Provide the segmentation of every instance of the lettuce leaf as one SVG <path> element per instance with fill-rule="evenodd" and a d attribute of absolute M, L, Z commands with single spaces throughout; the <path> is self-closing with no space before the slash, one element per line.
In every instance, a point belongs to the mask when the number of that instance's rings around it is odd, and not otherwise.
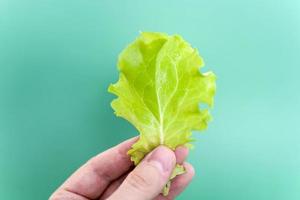
<path fill-rule="evenodd" d="M 196 130 L 202 130 L 206 128 L 211 116 L 208 109 L 200 109 L 199 104 L 206 104 L 210 108 L 213 104 L 213 99 L 216 87 L 215 82 L 216 76 L 211 72 L 201 73 L 199 69 L 204 65 L 204 63 L 197 50 L 193 48 L 179 35 L 168 35 L 164 33 L 152 32 L 142 32 L 138 38 L 121 52 L 118 61 L 119 79 L 116 83 L 109 86 L 108 91 L 116 95 L 118 97 L 112 101 L 111 105 L 117 116 L 122 117 L 134 125 L 140 134 L 140 138 L 132 147 L 128 153 L 136 166 L 145 156 L 149 152 L 159 145 L 164 145 L 174 150 L 178 145 L 188 145 L 192 140 L 191 135 L 191 131 Z M 183 166 L 177 166 L 172 175 L 175 176 L 184 172 Z M 164 190 L 164 194 L 168 194 L 169 184 Z"/>

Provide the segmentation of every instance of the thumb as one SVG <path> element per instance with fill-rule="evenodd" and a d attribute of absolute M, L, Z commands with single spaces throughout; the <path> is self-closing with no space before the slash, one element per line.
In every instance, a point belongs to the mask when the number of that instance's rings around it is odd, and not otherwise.
<path fill-rule="evenodd" d="M 143 160 L 127 177 L 118 189 L 110 196 L 109 200 L 149 200 L 154 198 L 159 195 L 165 185 L 168 181 L 172 171 L 175 166 L 176 162 L 176 158 L 174 152 L 168 148 L 163 146 L 160 146 L 155 149 L 149 154 Z"/>

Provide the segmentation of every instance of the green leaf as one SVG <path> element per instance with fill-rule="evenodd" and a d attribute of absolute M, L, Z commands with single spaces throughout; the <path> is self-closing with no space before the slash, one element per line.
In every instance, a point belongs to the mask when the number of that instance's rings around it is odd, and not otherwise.
<path fill-rule="evenodd" d="M 191 135 L 191 131 L 205 129 L 211 117 L 207 109 L 200 109 L 198 104 L 207 104 L 210 108 L 213 104 L 213 97 L 215 93 L 215 75 L 211 72 L 201 73 L 199 69 L 204 65 L 203 59 L 199 55 L 198 51 L 190 46 L 180 35 L 169 35 L 162 33 L 142 32 L 136 40 L 124 49 L 119 56 L 118 67 L 120 73 L 118 82 L 109 86 L 109 91 L 118 97 L 110 103 L 116 115 L 124 118 L 134 125 L 140 134 L 140 138 L 132 147 L 128 153 L 135 164 L 139 163 L 145 155 L 159 145 L 164 145 L 174 150 L 178 145 L 187 145 L 192 140 Z"/>

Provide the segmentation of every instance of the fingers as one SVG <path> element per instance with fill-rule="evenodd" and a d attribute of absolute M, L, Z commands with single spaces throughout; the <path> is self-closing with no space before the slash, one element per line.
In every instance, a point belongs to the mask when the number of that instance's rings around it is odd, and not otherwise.
<path fill-rule="evenodd" d="M 100 200 L 104 200 L 106 199 L 117 190 L 122 183 L 128 175 L 130 173 L 126 173 L 126 174 L 122 176 L 116 180 L 111 183 L 103 193 L 99 199 Z"/>
<path fill-rule="evenodd" d="M 186 171 L 187 172 L 183 174 L 178 176 L 172 181 L 170 190 L 169 195 L 168 194 L 169 199 L 173 199 L 181 193 L 188 185 L 191 181 L 194 176 L 195 172 L 193 167 L 192 165 L 188 163 L 185 163 L 183 164 Z"/>
<path fill-rule="evenodd" d="M 192 179 L 194 175 L 194 168 L 188 163 L 184 162 L 189 152 L 188 148 L 187 148 L 183 146 L 179 146 L 181 147 L 177 147 L 175 151 L 176 158 L 176 162 L 183 165 L 186 171 L 184 174 L 180 175 L 173 179 L 171 183 L 171 187 L 169 193 L 166 197 L 160 194 L 156 199 L 157 200 L 168 200 L 175 199 L 175 197 L 179 195 L 187 186 Z"/>
<path fill-rule="evenodd" d="M 87 198 L 82 196 L 68 191 L 59 190 L 57 191 L 53 194 L 51 196 L 49 199 L 50 200 L 90 200 Z"/>
<path fill-rule="evenodd" d="M 131 147 L 133 143 L 138 139 L 136 138 L 132 138 L 96 156 L 90 160 L 74 173 L 53 195 L 55 197 L 56 194 L 67 193 L 73 193 L 89 199 L 95 199 L 99 197 L 106 188 L 110 182 L 119 177 L 127 171 L 128 171 L 133 164 L 127 154 L 127 152 Z"/>
<path fill-rule="evenodd" d="M 118 189 L 118 188 L 122 183 L 127 176 L 129 174 L 126 174 L 116 180 L 108 186 L 108 187 L 102 195 L 100 199 L 101 200 L 106 199 Z M 180 164 L 184 164 L 183 163 L 187 156 L 189 152 L 188 148 L 187 148 L 183 146 L 178 146 L 175 151 L 176 159 L 176 163 Z"/>
<path fill-rule="evenodd" d="M 188 148 L 187 148 L 183 146 L 180 146 L 176 148 L 175 153 L 176 157 L 176 161 L 178 164 L 182 164 L 188 155 L 189 151 Z"/>
<path fill-rule="evenodd" d="M 183 163 L 184 167 L 185 167 L 186 173 L 183 174 L 178 176 L 172 180 L 171 185 L 171 187 L 169 193 L 167 197 L 160 195 L 155 199 L 158 200 L 170 200 L 175 199 L 175 197 L 179 195 L 188 185 L 191 181 L 195 173 L 193 166 L 188 163 L 184 162 L 186 163 Z"/>
<path fill-rule="evenodd" d="M 100 199 L 105 199 L 114 193 L 110 199 L 129 199 L 133 200 L 138 199 L 152 199 L 160 193 L 162 188 L 166 183 L 175 164 L 175 159 L 177 163 L 182 164 L 188 153 L 188 149 L 184 147 L 178 147 L 175 151 L 175 155 L 172 151 L 165 147 L 159 147 L 147 156 L 139 166 L 132 172 L 128 178 L 126 172 L 133 166 L 127 153 L 131 146 L 138 138 L 133 138 L 94 157 L 73 174 L 50 198 L 51 200 L 62 199 L 74 199 L 78 200 L 93 199 L 101 197 Z M 178 195 L 187 185 L 193 175 L 193 168 L 186 164 L 187 173 L 177 177 L 172 181 L 172 185 L 167 199 L 171 199 Z M 159 195 L 159 198 L 166 199 L 166 197 Z"/>
<path fill-rule="evenodd" d="M 164 186 L 167 182 L 176 162 L 176 158 L 174 152 L 167 148 L 168 147 L 160 146 L 153 151 L 131 172 L 120 186 L 109 198 L 111 200 L 147 200 L 152 199 L 158 195 L 161 191 Z"/>

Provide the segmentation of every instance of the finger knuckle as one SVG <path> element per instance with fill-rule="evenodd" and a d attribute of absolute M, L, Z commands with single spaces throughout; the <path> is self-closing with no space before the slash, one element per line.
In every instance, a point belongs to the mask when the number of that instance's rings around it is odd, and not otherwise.
<path fill-rule="evenodd" d="M 141 175 L 137 173 L 132 173 L 128 179 L 128 184 L 132 186 L 134 188 L 141 191 L 147 191 L 147 187 L 148 189 L 151 185 L 151 181 Z"/>

